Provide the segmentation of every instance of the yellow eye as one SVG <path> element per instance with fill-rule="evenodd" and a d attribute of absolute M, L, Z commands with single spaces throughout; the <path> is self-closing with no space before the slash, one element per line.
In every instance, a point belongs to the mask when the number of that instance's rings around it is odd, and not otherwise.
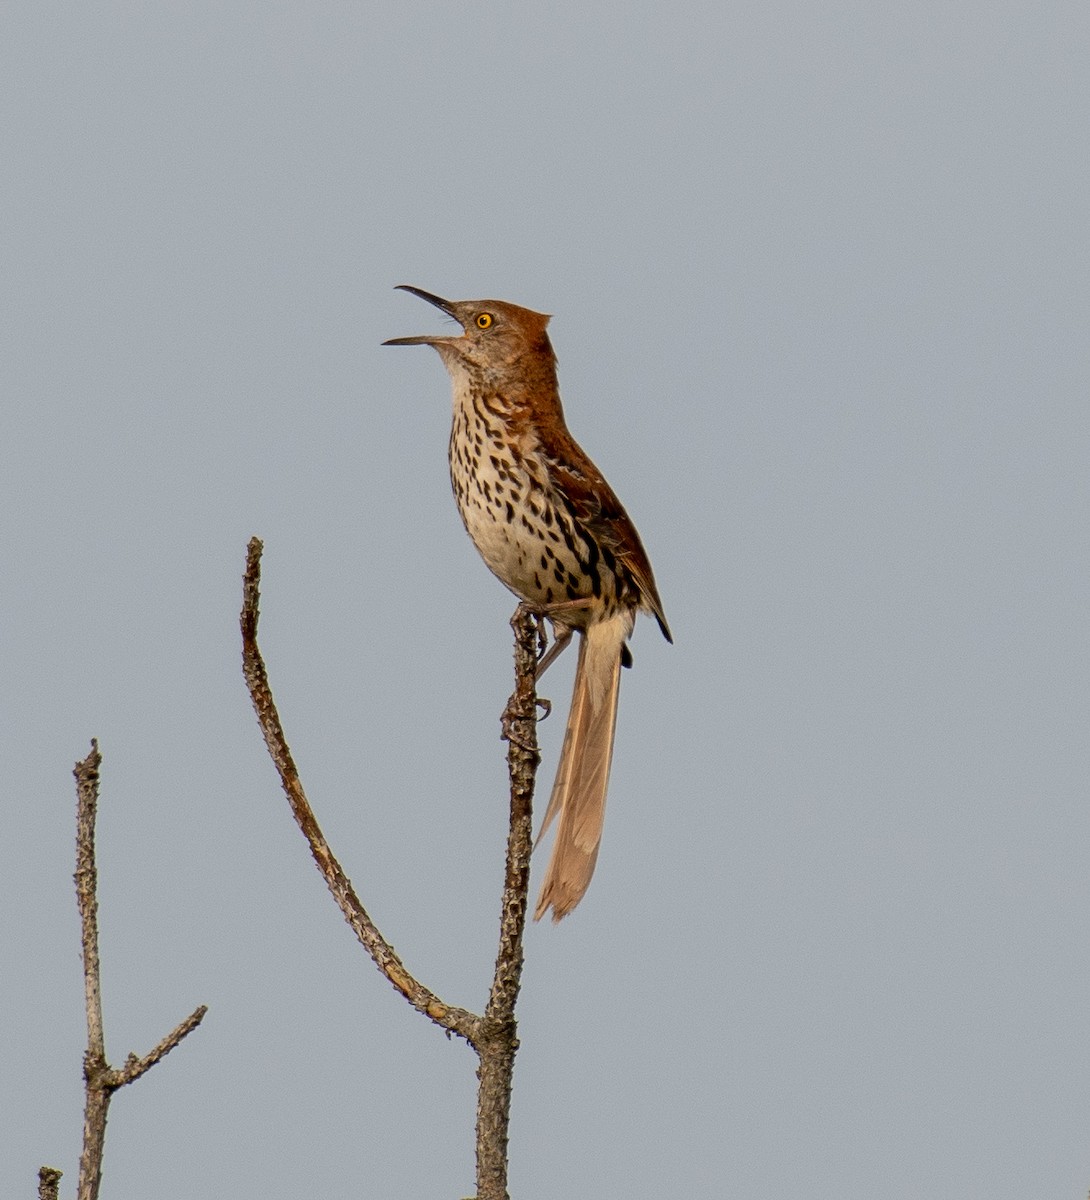
<path fill-rule="evenodd" d="M 488 329 L 493 323 L 493 316 L 489 313 L 485 312 L 478 315 L 476 319 L 476 324 L 479 329 Z"/>

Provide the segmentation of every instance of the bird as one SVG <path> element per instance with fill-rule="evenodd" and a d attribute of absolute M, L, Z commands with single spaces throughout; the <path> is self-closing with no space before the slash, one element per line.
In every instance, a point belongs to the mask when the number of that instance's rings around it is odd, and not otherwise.
<path fill-rule="evenodd" d="M 423 335 L 389 339 L 383 345 L 425 345 L 436 349 L 452 380 L 453 413 L 448 454 L 452 489 L 464 527 L 491 572 L 537 615 L 551 621 L 555 641 L 538 663 L 539 676 L 578 631 L 580 640 L 571 704 L 555 781 L 535 847 L 556 819 L 557 831 L 534 915 L 536 921 L 551 910 L 554 923 L 572 911 L 586 892 L 596 864 L 602 832 L 615 731 L 620 671 L 632 661 L 628 645 L 638 611 L 654 617 L 667 642 L 673 641 L 647 554 L 635 527 L 609 483 L 568 431 L 559 392 L 556 357 L 546 330 L 550 316 L 500 300 L 447 300 L 412 285 L 397 285 L 451 317 L 462 329 L 455 335 Z"/>

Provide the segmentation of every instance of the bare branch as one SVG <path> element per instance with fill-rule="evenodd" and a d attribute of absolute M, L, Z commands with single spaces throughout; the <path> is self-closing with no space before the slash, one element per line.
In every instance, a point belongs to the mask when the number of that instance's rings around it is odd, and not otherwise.
<path fill-rule="evenodd" d="M 77 785 L 77 865 L 75 880 L 81 923 L 88 1043 L 84 1058 L 85 1100 L 83 1141 L 77 1192 L 78 1200 L 96 1200 L 100 1189 L 107 1115 L 111 1097 L 118 1088 L 137 1079 L 160 1060 L 200 1023 L 207 1009 L 202 1005 L 141 1060 L 131 1055 L 122 1071 L 112 1070 L 106 1062 L 102 1013 L 97 915 L 97 871 L 95 859 L 95 827 L 97 815 L 100 755 L 97 742 L 93 740 L 91 753 L 74 768 Z M 48 1167 L 39 1171 L 39 1196 L 56 1200 L 60 1171 L 47 1176 Z"/>
<path fill-rule="evenodd" d="M 294 816 L 309 845 L 315 861 L 348 924 L 384 975 L 416 1009 L 446 1030 L 466 1039 L 479 1056 L 476 1138 L 478 1200 L 507 1200 L 507 1154 L 513 1070 L 518 1043 L 515 1007 L 520 989 L 532 843 L 532 802 L 536 770 L 540 759 L 536 734 L 539 618 L 521 604 L 511 621 L 515 636 L 516 685 L 502 718 L 503 737 L 508 741 L 510 812 L 498 950 L 488 1002 L 483 1016 L 446 1005 L 409 973 L 369 917 L 324 838 L 304 792 L 277 713 L 257 641 L 262 543 L 255 537 L 249 542 L 241 618 L 244 674 L 258 720 Z"/>
<path fill-rule="evenodd" d="M 58 1169 L 44 1166 L 39 1169 L 39 1181 L 38 1196 L 39 1200 L 58 1200 L 59 1190 L 59 1182 L 63 1173 Z"/>
<path fill-rule="evenodd" d="M 74 772 L 77 782 L 77 859 L 75 877 L 77 900 L 81 921 L 82 952 L 84 968 L 85 1002 L 88 1031 L 87 1056 L 97 1061 L 105 1061 L 104 1040 L 100 984 L 97 912 L 97 871 L 95 857 L 95 827 L 97 815 L 99 772 L 101 761 L 97 740 L 92 740 L 92 750 L 86 759 L 76 764 Z"/>
<path fill-rule="evenodd" d="M 168 1034 L 144 1058 L 139 1058 L 130 1052 L 123 1069 L 110 1071 L 106 1084 L 113 1090 L 133 1082 L 155 1065 L 180 1043 L 183 1039 L 199 1025 L 207 1012 L 207 1006 L 201 1005 Z"/>
<path fill-rule="evenodd" d="M 84 1126 L 78 1185 L 78 1200 L 96 1200 L 100 1186 L 106 1122 L 111 1090 L 104 1086 L 103 1079 L 108 1070 L 105 1055 L 101 998 L 97 914 L 97 870 L 95 860 L 95 826 L 97 814 L 100 755 L 97 740 L 93 740 L 91 754 L 76 765 L 74 773 L 77 781 L 77 846 L 75 882 L 80 915 L 88 1040 L 84 1058 L 85 1096 Z"/>
<path fill-rule="evenodd" d="M 503 1020 L 513 1013 L 519 989 L 523 960 L 522 943 L 526 914 L 532 845 L 532 804 L 536 769 L 540 761 L 536 732 L 537 618 L 521 604 L 510 621 L 515 634 L 515 663 L 516 687 L 503 716 L 504 737 L 508 742 L 508 764 L 510 783 L 510 826 L 507 847 L 499 945 L 493 982 L 485 1018 Z"/>
<path fill-rule="evenodd" d="M 446 1004 L 412 975 L 372 921 L 326 841 L 305 794 L 276 709 L 257 639 L 259 613 L 261 541 L 254 537 L 248 545 L 242 609 L 240 616 L 244 674 L 261 730 L 296 821 L 307 840 L 315 862 L 344 917 L 381 972 L 412 1006 L 445 1030 L 464 1038 L 475 1047 L 481 1018 L 470 1011 Z"/>
<path fill-rule="evenodd" d="M 537 618 L 522 604 L 510 621 L 515 634 L 515 688 L 503 717 L 504 736 L 508 742 L 508 763 L 510 782 L 510 821 L 501 912 L 499 945 L 492 986 L 477 1046 L 480 1059 L 476 1138 L 478 1200 L 507 1200 L 508 1135 L 514 1061 L 518 1045 L 515 1011 L 523 964 L 523 937 L 527 910 L 532 840 L 532 803 L 536 769 L 540 760 L 536 734 Z"/>

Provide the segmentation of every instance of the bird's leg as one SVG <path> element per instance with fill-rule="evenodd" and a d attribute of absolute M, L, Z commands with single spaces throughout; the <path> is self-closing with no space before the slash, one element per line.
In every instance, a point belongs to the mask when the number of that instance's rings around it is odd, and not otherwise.
<path fill-rule="evenodd" d="M 516 718 L 511 709 L 510 704 L 501 715 L 501 740 L 513 743 L 528 753 L 540 753 L 538 749 L 524 741 L 514 733 L 513 725 Z M 550 701 L 543 702 L 548 705 Z"/>
<path fill-rule="evenodd" d="M 553 620 L 553 642 L 547 651 L 543 652 L 539 659 L 535 677 L 539 680 L 547 669 L 570 643 L 573 633 L 573 628 Z"/>
<path fill-rule="evenodd" d="M 546 653 L 544 649 L 544 642 L 541 643 L 542 653 L 539 658 L 536 676 L 539 680 L 546 670 L 568 645 L 577 626 L 564 619 L 575 611 L 591 608 L 595 602 L 592 598 L 582 598 L 548 605 L 534 610 L 539 623 L 539 635 L 543 635 L 543 621 L 547 618 L 553 627 L 553 643 Z"/>
<path fill-rule="evenodd" d="M 535 622 L 537 634 L 537 656 L 539 660 L 543 657 L 548 646 L 549 639 L 546 624 L 546 618 L 542 613 L 530 610 Z"/>

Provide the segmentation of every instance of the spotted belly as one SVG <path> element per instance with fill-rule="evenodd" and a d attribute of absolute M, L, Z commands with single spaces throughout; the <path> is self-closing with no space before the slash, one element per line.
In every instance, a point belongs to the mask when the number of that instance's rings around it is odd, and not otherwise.
<path fill-rule="evenodd" d="M 520 482 L 511 476 L 504 479 L 486 473 L 453 485 L 463 524 L 489 569 L 517 596 L 541 608 L 594 595 L 594 588 L 574 548 L 578 543 L 569 522 L 562 523 L 540 494 L 536 494 L 528 480 Z"/>
<path fill-rule="evenodd" d="M 458 508 L 467 531 L 489 569 L 518 597 L 541 608 L 595 596 L 602 591 L 599 576 L 589 569 L 586 546 L 569 514 L 558 509 L 545 492 L 502 446 L 485 444 L 478 452 L 451 448 L 451 481 Z"/>

